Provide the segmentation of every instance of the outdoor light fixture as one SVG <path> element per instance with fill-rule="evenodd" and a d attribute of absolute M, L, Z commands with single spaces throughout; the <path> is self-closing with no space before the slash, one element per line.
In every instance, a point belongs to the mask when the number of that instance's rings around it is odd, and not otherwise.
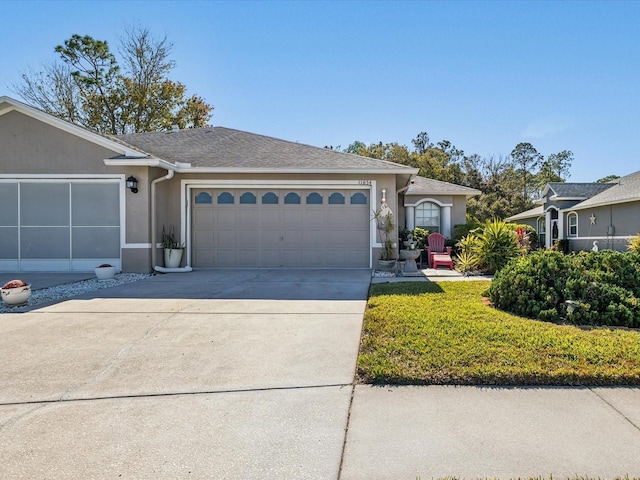
<path fill-rule="evenodd" d="M 384 204 L 386 201 L 386 190 L 384 187 L 381 191 L 382 193 L 382 198 L 381 200 Z"/>
<path fill-rule="evenodd" d="M 137 184 L 137 180 L 134 176 L 129 176 L 126 180 L 126 187 L 130 189 L 133 194 L 134 192 L 134 194 L 138 192 Z"/>
<path fill-rule="evenodd" d="M 580 303 L 572 300 L 566 300 L 565 303 L 567 306 L 567 312 L 570 316 L 576 309 L 580 308 Z"/>

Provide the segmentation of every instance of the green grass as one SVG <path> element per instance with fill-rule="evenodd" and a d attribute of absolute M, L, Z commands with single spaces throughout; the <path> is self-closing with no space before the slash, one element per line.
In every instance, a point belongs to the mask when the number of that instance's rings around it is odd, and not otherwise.
<path fill-rule="evenodd" d="M 365 317 L 358 364 L 358 379 L 364 383 L 393 384 L 567 385 L 640 385 L 640 331 L 599 329 L 585 330 L 572 326 L 557 325 L 515 316 L 482 304 L 482 293 L 488 289 L 489 281 L 472 282 L 404 283 L 372 285 Z"/>

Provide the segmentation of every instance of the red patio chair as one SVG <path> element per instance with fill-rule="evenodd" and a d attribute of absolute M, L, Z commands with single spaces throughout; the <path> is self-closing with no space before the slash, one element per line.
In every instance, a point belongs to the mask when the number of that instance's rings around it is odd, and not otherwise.
<path fill-rule="evenodd" d="M 445 265 L 452 269 L 453 267 L 453 262 L 450 255 L 451 253 L 451 247 L 445 247 L 445 237 L 438 233 L 433 233 L 428 236 L 427 259 L 429 267 L 435 268 L 439 265 Z M 434 262 L 433 255 L 439 255 L 438 262 Z"/>

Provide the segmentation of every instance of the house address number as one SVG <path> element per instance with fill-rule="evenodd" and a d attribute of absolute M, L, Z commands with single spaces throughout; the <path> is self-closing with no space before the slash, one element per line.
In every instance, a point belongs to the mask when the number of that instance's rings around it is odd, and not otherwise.
<path fill-rule="evenodd" d="M 372 181 L 370 180 L 360 180 L 358 181 L 359 185 L 363 185 L 370 186 L 372 185 Z"/>

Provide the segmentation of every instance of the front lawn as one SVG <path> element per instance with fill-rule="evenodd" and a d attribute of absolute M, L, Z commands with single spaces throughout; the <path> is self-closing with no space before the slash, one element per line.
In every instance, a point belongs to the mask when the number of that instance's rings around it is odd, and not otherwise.
<path fill-rule="evenodd" d="M 522 318 L 493 308 L 484 304 L 481 297 L 491 283 L 484 281 L 465 282 L 417 283 L 412 282 L 372 285 L 365 317 L 358 364 L 359 380 L 364 383 L 393 384 L 473 384 L 496 385 L 640 385 L 640 331 L 598 329 L 588 330 Z"/>

